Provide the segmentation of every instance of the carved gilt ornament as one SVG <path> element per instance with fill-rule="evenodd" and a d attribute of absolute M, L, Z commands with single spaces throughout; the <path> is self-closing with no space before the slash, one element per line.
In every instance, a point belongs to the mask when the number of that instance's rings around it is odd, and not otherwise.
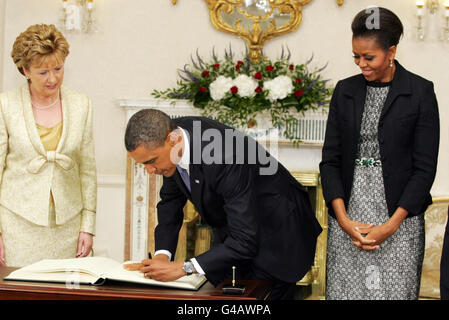
<path fill-rule="evenodd" d="M 210 11 L 210 18 L 213 25 L 217 30 L 236 35 L 248 42 L 250 59 L 254 62 L 259 62 L 265 42 L 273 38 L 296 30 L 300 25 L 302 18 L 302 8 L 313 0 L 204 0 Z M 336 0 L 339 6 L 343 5 L 343 0 Z M 177 5 L 177 0 L 171 0 L 173 5 Z"/>

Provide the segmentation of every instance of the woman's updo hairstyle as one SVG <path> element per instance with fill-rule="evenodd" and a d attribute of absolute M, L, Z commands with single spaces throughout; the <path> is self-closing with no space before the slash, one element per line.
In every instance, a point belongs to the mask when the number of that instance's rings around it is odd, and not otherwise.
<path fill-rule="evenodd" d="M 388 9 L 381 7 L 370 7 L 359 12 L 355 17 L 352 23 L 351 27 L 353 34 L 353 39 L 360 37 L 367 38 L 372 37 L 376 38 L 377 42 L 382 49 L 387 50 L 392 46 L 397 46 L 404 32 L 403 25 L 398 16 Z"/>

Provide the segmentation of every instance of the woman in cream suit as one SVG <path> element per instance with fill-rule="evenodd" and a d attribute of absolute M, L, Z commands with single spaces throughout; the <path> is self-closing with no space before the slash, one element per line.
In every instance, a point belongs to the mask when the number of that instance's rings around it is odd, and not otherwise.
<path fill-rule="evenodd" d="M 86 96 L 63 87 L 64 63 L 69 51 L 69 45 L 63 35 L 52 25 L 33 25 L 18 36 L 13 46 L 12 57 L 18 69 L 27 78 L 27 83 L 15 90 L 0 94 L 0 264 L 11 266 L 23 266 L 47 258 L 67 258 L 87 256 L 91 252 L 95 223 L 96 201 L 96 170 L 92 129 L 92 109 L 90 99 Z"/>

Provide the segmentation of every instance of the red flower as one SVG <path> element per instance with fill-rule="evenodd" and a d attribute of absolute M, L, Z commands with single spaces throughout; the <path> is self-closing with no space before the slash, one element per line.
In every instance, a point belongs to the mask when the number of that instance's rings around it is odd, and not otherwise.
<path fill-rule="evenodd" d="M 294 92 L 294 93 L 297 98 L 301 97 L 303 94 L 303 90 L 299 90 L 301 89 L 297 90 Z"/>
<path fill-rule="evenodd" d="M 266 70 L 269 71 L 273 71 L 274 69 L 275 68 L 271 65 L 267 65 L 269 66 L 266 66 Z"/>
<path fill-rule="evenodd" d="M 238 87 L 236 86 L 232 86 L 230 90 L 232 94 L 237 94 L 238 92 Z"/>
<path fill-rule="evenodd" d="M 302 80 L 300 78 L 296 78 L 295 82 L 298 84 L 302 83 Z"/>
<path fill-rule="evenodd" d="M 199 91 L 203 93 L 206 93 L 207 92 L 207 88 L 203 87 L 200 87 Z"/>
<path fill-rule="evenodd" d="M 235 67 L 235 70 L 238 71 L 240 70 L 240 67 L 245 63 L 242 61 L 238 61 Z"/>
<path fill-rule="evenodd" d="M 261 80 L 262 78 L 262 74 L 260 72 L 256 72 L 254 75 L 254 78 L 258 80 Z"/>
<path fill-rule="evenodd" d="M 256 93 L 259 93 L 263 91 L 262 87 L 258 86 L 255 90 Z"/>
<path fill-rule="evenodd" d="M 294 66 L 292 63 L 290 66 L 289 64 L 289 69 L 292 70 L 294 70 Z"/>
<path fill-rule="evenodd" d="M 213 67 L 215 69 L 219 69 L 220 67 L 220 65 L 218 64 L 214 64 Z"/>
<path fill-rule="evenodd" d="M 203 71 L 202 76 L 205 78 L 210 76 L 208 75 L 210 75 L 208 71 Z"/>

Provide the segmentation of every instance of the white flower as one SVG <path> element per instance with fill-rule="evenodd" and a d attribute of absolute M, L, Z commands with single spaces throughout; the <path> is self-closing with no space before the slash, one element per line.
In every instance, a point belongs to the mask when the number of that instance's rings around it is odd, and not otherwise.
<path fill-rule="evenodd" d="M 269 81 L 265 81 L 263 87 L 263 91 L 268 90 L 268 99 L 272 102 L 282 99 L 286 98 L 289 94 L 293 92 L 294 88 L 292 81 L 290 77 L 281 75 Z"/>
<path fill-rule="evenodd" d="M 255 89 L 257 88 L 258 84 L 257 82 L 248 76 L 241 74 L 243 75 L 239 75 L 235 80 L 234 78 L 234 85 L 237 86 L 238 90 L 238 94 L 242 97 L 254 97 L 256 94 Z"/>
<path fill-rule="evenodd" d="M 216 80 L 211 83 L 209 87 L 210 94 L 212 99 L 216 101 L 223 99 L 225 95 L 229 92 L 231 87 L 234 86 L 233 80 L 230 78 L 223 76 L 219 76 Z"/>

